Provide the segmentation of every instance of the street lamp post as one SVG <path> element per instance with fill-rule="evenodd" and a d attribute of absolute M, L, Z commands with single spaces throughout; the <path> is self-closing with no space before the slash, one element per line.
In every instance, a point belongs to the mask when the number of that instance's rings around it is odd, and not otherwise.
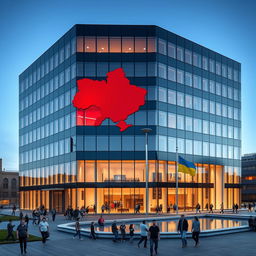
<path fill-rule="evenodd" d="M 149 176 L 148 159 L 148 133 L 149 133 L 153 130 L 150 128 L 144 128 L 140 130 L 145 134 L 145 154 L 146 170 L 146 215 L 148 215 L 149 209 L 149 191 L 148 184 Z"/>

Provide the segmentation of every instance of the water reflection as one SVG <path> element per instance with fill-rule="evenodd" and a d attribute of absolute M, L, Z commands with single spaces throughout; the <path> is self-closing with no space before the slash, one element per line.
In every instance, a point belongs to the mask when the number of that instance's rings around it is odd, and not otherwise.
<path fill-rule="evenodd" d="M 213 230 L 225 228 L 237 227 L 249 224 L 246 222 L 248 221 L 232 220 L 204 218 L 199 218 L 201 226 L 201 231 L 209 230 Z M 170 220 L 168 221 L 157 221 L 157 225 L 159 226 L 161 232 L 176 232 L 177 230 L 177 226 L 178 220 Z M 111 225 L 107 226 L 107 225 L 103 227 L 96 227 L 97 232 L 98 231 L 111 232 Z M 135 230 L 135 232 L 140 232 L 140 223 L 133 222 L 134 226 Z M 189 231 L 191 231 L 192 223 L 192 219 L 188 219 L 189 229 Z M 126 227 L 126 232 L 129 232 L 129 226 L 132 222 L 128 222 L 130 223 L 125 223 Z M 149 221 L 147 224 L 149 226 L 153 223 Z M 119 228 L 120 223 L 117 227 Z"/>

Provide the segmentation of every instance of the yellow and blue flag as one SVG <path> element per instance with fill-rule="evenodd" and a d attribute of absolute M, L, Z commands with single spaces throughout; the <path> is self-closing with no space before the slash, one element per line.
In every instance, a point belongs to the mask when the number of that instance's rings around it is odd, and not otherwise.
<path fill-rule="evenodd" d="M 195 164 L 186 160 L 179 156 L 178 163 L 178 172 L 187 173 L 185 174 L 190 174 L 191 176 L 195 176 L 196 172 L 196 168 Z"/>

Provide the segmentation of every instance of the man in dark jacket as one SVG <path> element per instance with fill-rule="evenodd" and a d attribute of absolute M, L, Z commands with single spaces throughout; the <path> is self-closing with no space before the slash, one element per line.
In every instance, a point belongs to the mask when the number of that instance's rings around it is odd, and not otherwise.
<path fill-rule="evenodd" d="M 186 235 L 188 230 L 188 222 L 183 214 L 182 214 L 179 220 L 177 230 L 180 234 L 181 235 L 182 243 L 182 248 L 186 247 L 187 245 L 187 239 Z"/>
<path fill-rule="evenodd" d="M 7 225 L 7 235 L 6 240 L 9 240 L 9 238 L 13 238 L 12 239 L 14 242 L 15 240 L 13 233 L 13 229 L 15 225 L 12 225 L 12 220 L 9 220 L 9 223 Z"/>

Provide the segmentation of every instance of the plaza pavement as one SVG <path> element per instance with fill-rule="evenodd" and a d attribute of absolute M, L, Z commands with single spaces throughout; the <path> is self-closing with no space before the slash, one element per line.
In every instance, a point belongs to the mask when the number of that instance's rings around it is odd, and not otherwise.
<path fill-rule="evenodd" d="M 110 240 L 106 239 L 92 240 L 85 237 L 83 241 L 77 239 L 73 240 L 71 234 L 69 234 L 57 231 L 57 225 L 63 223 L 67 222 L 63 216 L 58 215 L 55 222 L 49 221 L 50 227 L 50 240 L 44 245 L 40 242 L 34 242 L 28 243 L 28 251 L 27 256 L 93 256 L 126 256 L 131 255 L 135 256 L 150 255 L 149 248 L 149 243 L 147 249 L 137 247 L 138 240 L 134 240 L 133 245 L 128 242 L 122 243 L 114 243 Z M 256 248 L 256 232 L 245 232 L 241 233 L 205 238 L 201 238 L 201 244 L 199 248 L 193 248 L 194 243 L 191 238 L 188 241 L 188 247 L 183 249 L 181 247 L 181 241 L 178 239 L 164 239 L 159 241 L 159 249 L 158 256 L 185 255 L 193 256 L 200 255 L 215 256 L 219 255 L 232 256 L 241 256 L 254 255 Z M 15 244 L 10 244 L 0 245 L 0 256 L 10 256 L 19 255 L 19 243 Z M 33 226 L 30 220 L 29 229 L 30 234 L 39 235 L 38 226 Z M 115 219 L 121 216 L 111 215 L 105 215 L 104 219 Z M 85 220 L 97 220 L 98 216 L 93 215 L 86 218 Z M 0 229 L 5 228 L 6 223 L 0 223 Z M 120 218 L 131 217 L 138 217 L 136 216 L 123 216 Z M 8 211 L 3 211 L 2 213 L 8 214 Z M 240 214 L 247 214 L 249 213 L 243 212 Z M 255 213 L 250 213 L 250 215 L 255 215 Z M 13 224 L 18 224 L 18 221 Z"/>

